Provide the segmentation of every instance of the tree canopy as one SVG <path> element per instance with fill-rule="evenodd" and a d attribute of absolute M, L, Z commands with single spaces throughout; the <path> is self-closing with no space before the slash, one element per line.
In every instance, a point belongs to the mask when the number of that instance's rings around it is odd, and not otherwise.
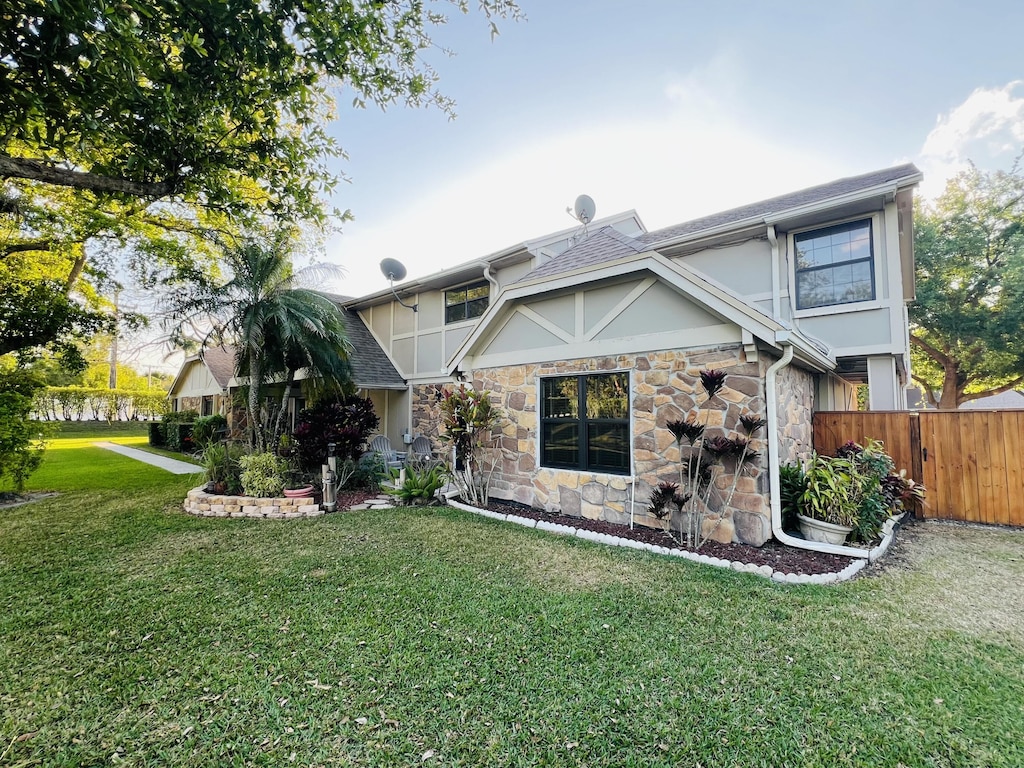
<path fill-rule="evenodd" d="M 1024 179 L 1017 164 L 1008 172 L 985 173 L 973 168 L 950 180 L 943 194 L 932 204 L 920 204 L 915 215 L 916 300 L 909 307 L 914 380 L 921 385 L 931 405 L 953 410 L 963 403 L 1024 385 Z"/>
<path fill-rule="evenodd" d="M 328 163 L 342 151 L 326 131 L 336 94 L 345 93 L 355 103 L 433 105 L 451 113 L 452 102 L 436 90 L 436 73 L 420 55 L 432 45 L 430 30 L 446 21 L 435 5 L 413 0 L 382 2 L 255 0 L 9 0 L 0 9 L 0 281 L 33 284 L 10 300 L 10 316 L 40 310 L 52 318 L 71 317 L 74 306 L 89 310 L 90 288 L 106 277 L 117 254 L 125 254 L 144 284 L 153 284 L 160 269 L 171 279 L 191 280 L 221 258 L 216 243 L 266 218 L 323 225 L 331 216 L 325 197 L 338 180 Z M 53 341 L 82 327 L 81 317 L 48 324 L 24 344 Z M 480 0 L 479 7 L 488 21 L 520 16 L 514 0 Z M 468 0 L 447 0 L 452 10 L 468 12 Z M 51 308 L 36 301 L 45 290 L 55 299 Z"/>
<path fill-rule="evenodd" d="M 432 45 L 429 30 L 446 17 L 418 0 L 379 2 L 258 0 L 12 0 L 3 7 L 0 46 L 0 177 L 148 200 L 172 198 L 242 214 L 257 204 L 262 211 L 293 218 L 323 218 L 323 194 L 335 181 L 323 162 L 340 151 L 323 127 L 331 107 L 331 84 L 348 89 L 356 102 L 433 104 L 450 111 L 452 103 L 435 90 L 436 74 L 419 54 Z M 488 18 L 519 15 L 512 0 L 481 0 L 479 7 Z M 469 0 L 452 0 L 451 5 L 465 13 Z"/>

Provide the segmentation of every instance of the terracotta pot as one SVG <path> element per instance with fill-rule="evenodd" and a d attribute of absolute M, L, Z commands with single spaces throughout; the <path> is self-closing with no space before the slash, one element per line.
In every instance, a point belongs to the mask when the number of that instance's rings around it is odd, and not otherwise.
<path fill-rule="evenodd" d="M 285 497 L 290 498 L 296 498 L 313 497 L 314 489 L 312 485 L 307 485 L 302 487 L 294 489 L 285 489 L 283 492 Z"/>

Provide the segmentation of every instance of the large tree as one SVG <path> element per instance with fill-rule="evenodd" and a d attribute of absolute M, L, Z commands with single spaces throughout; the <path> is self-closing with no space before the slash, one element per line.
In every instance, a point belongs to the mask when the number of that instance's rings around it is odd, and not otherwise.
<path fill-rule="evenodd" d="M 412 0 L 320 0 L 9 0 L 0 6 L 0 267 L 0 282 L 55 280 L 64 286 L 50 315 L 65 311 L 68 297 L 80 305 L 111 263 L 111 253 L 131 253 L 143 280 L 153 280 L 153 266 L 169 267 L 173 275 L 189 279 L 218 257 L 205 243 L 267 218 L 323 224 L 329 219 L 325 197 L 337 180 L 327 163 L 342 152 L 326 131 L 336 92 L 359 104 L 432 104 L 450 113 L 453 104 L 435 89 L 436 74 L 420 54 L 432 45 L 430 31 L 445 20 L 435 4 Z M 479 0 L 486 19 L 519 16 L 514 0 Z M 52 323 L 46 328 L 55 339 L 75 325 Z M 468 12 L 468 0 L 447 0 L 452 9 Z M 37 264 L 47 264 L 46 275 L 34 274 Z"/>
<path fill-rule="evenodd" d="M 933 204 L 920 204 L 915 215 L 915 256 L 917 271 L 917 297 L 910 307 L 913 378 L 923 389 L 929 402 L 940 409 L 956 409 L 964 402 L 1024 386 L 1024 178 L 1017 163 L 1009 172 L 983 173 L 974 167 L 950 180 L 943 194 Z"/>
<path fill-rule="evenodd" d="M 281 417 L 299 370 L 305 371 L 311 385 L 323 390 L 348 391 L 350 387 L 349 344 L 341 309 L 324 295 L 299 285 L 292 264 L 289 239 L 283 235 L 246 238 L 226 250 L 230 279 L 220 283 L 200 283 L 185 289 L 173 300 L 177 334 L 195 334 L 196 329 L 206 329 L 199 341 L 202 346 L 226 343 L 236 347 L 235 373 L 247 380 L 247 427 L 250 447 L 257 451 L 275 443 L 282 429 Z M 284 390 L 279 415 L 271 424 L 264 405 L 268 386 L 284 381 Z"/>
<path fill-rule="evenodd" d="M 401 101 L 451 108 L 451 103 L 434 89 L 436 73 L 419 54 L 431 46 L 430 28 L 446 20 L 434 4 L 413 0 L 375 1 L 327 0 L 31 0 L 12 0 L 3 5 L 0 39 L 0 176 L 144 199 L 178 198 L 229 210 L 247 210 L 253 199 L 271 211 L 312 219 L 323 216 L 322 192 L 334 182 L 323 161 L 339 151 L 323 127 L 331 102 L 329 86 L 340 83 L 358 101 L 387 105 Z M 486 17 L 519 15 L 513 0 L 479 0 Z M 467 12 L 469 0 L 451 0 L 450 5 Z"/>

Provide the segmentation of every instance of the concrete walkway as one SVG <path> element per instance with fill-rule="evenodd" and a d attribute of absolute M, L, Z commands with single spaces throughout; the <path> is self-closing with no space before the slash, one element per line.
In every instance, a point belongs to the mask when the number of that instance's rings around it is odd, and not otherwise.
<path fill-rule="evenodd" d="M 203 471 L 201 466 L 187 462 L 162 456 L 133 448 L 104 441 L 92 443 L 96 447 L 102 448 L 165 470 L 174 474 L 195 474 Z"/>

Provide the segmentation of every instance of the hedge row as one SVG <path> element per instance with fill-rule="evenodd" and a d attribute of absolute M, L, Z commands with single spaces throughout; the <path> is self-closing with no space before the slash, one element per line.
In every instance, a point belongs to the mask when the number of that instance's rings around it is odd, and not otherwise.
<path fill-rule="evenodd" d="M 37 419 L 56 421 L 105 420 L 111 421 L 124 420 L 156 419 L 166 411 L 167 395 L 163 389 L 136 390 L 106 389 L 77 386 L 47 387 L 36 394 L 33 409 Z"/>

